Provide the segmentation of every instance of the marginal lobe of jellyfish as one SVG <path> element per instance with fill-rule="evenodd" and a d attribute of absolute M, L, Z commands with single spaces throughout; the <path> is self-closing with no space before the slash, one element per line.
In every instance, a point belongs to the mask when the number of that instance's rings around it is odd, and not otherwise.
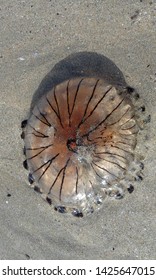
<path fill-rule="evenodd" d="M 105 197 L 109 196 L 117 198 L 122 198 L 127 187 L 130 194 L 133 190 L 132 184 L 129 187 L 124 185 L 128 180 L 127 175 L 135 156 L 135 149 L 137 141 L 137 135 L 139 128 L 137 124 L 131 89 L 126 83 L 122 74 L 115 64 L 105 57 L 94 53 L 79 53 L 68 57 L 56 65 L 43 81 L 34 96 L 32 102 L 29 117 L 27 121 L 22 122 L 22 126 L 24 133 L 25 152 L 26 158 L 24 165 L 29 171 L 29 183 L 35 182 L 35 189 L 46 197 L 47 202 L 54 205 L 55 210 L 62 213 L 66 213 L 69 209 L 73 216 L 82 217 L 84 213 L 92 213 L 94 209 L 99 208 Z"/>

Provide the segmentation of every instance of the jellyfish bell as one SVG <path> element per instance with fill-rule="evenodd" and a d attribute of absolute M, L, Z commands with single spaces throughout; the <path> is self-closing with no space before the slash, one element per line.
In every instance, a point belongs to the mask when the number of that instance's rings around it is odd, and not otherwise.
<path fill-rule="evenodd" d="M 41 193 L 49 204 L 54 206 L 54 209 L 61 213 L 70 212 L 75 216 L 81 217 L 86 213 L 91 213 L 102 205 L 103 200 L 107 197 L 122 198 L 128 187 L 129 181 L 128 172 L 135 156 L 135 149 L 139 127 L 136 120 L 133 89 L 126 84 L 123 74 L 113 62 L 104 56 L 96 53 L 83 52 L 70 55 L 58 63 L 43 80 L 34 95 L 32 101 L 28 120 L 22 122 L 23 135 L 25 148 L 24 147 L 26 159 L 25 165 L 29 171 L 29 182 L 34 185 L 34 189 Z M 132 193 L 132 188 L 129 187 L 128 192 Z"/>

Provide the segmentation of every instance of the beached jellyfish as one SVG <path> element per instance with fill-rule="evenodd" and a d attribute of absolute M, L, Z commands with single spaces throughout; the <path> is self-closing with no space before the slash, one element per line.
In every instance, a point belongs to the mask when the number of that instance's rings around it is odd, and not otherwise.
<path fill-rule="evenodd" d="M 134 190 L 131 180 L 136 179 L 136 174 L 132 175 L 132 167 L 135 157 L 135 149 L 137 141 L 137 135 L 139 128 L 136 118 L 136 111 L 133 103 L 138 97 L 133 88 L 129 87 L 126 83 L 122 73 L 114 63 L 104 56 L 94 53 L 83 52 L 71 55 L 59 62 L 43 80 L 34 95 L 28 119 L 22 122 L 22 137 L 25 143 L 24 152 L 26 159 L 23 166 L 29 170 L 29 181 L 34 187 L 34 189 L 42 194 L 49 204 L 53 205 L 54 209 L 62 213 L 66 212 L 70 212 L 75 216 L 81 217 L 86 213 L 90 213 L 99 208 L 105 198 L 111 197 L 119 199 L 123 197 L 126 190 L 130 193 Z"/>

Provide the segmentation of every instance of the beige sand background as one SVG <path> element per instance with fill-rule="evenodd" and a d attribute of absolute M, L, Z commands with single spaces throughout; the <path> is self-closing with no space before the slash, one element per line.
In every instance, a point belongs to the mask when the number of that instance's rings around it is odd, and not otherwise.
<path fill-rule="evenodd" d="M 82 0 L 0 0 L 0 61 L 1 65 L 0 76 L 0 175 L 0 259 L 156 259 L 156 0 L 92 0 L 88 1 Z M 107 56 L 115 62 L 125 75 L 127 82 L 138 90 L 147 107 L 147 111 L 151 116 L 150 128 L 147 137 L 142 139 L 146 152 L 144 175 L 144 179 L 141 183 L 136 185 L 135 190 L 132 194 L 128 194 L 123 200 L 117 201 L 106 200 L 102 209 L 88 218 L 80 219 L 59 214 L 54 211 L 28 186 L 27 171 L 23 169 L 22 163 L 24 159 L 22 152 L 23 142 L 20 137 L 21 132 L 20 123 L 27 116 L 32 96 L 45 74 L 51 70 L 55 63 L 72 53 L 78 51 L 96 51 Z"/>

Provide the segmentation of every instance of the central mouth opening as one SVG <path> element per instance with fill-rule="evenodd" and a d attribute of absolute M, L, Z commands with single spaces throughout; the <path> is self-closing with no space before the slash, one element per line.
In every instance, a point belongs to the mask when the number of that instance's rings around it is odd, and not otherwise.
<path fill-rule="evenodd" d="M 78 138 L 69 138 L 67 141 L 67 146 L 68 150 L 73 152 L 76 153 L 77 153 L 78 147 L 83 145 L 83 143 L 82 139 Z"/>

